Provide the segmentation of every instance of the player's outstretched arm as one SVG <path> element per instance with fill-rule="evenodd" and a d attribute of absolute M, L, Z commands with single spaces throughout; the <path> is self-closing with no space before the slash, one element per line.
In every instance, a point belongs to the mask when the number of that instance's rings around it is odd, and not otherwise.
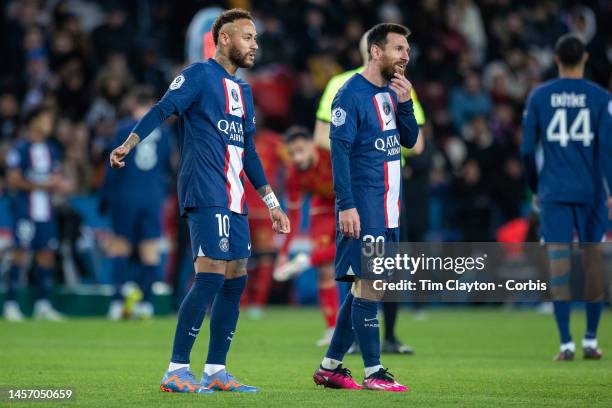
<path fill-rule="evenodd" d="M 397 94 L 398 100 L 398 113 L 397 117 L 399 126 L 400 140 L 401 145 L 408 148 L 411 148 L 415 146 L 419 133 L 419 128 L 414 113 L 414 109 L 411 92 L 412 92 L 412 85 L 405 76 L 395 72 L 395 76 L 391 81 L 389 87 Z"/>
<path fill-rule="evenodd" d="M 112 151 L 110 157 L 110 163 L 113 168 L 121 168 L 125 166 L 124 159 L 129 153 L 132 148 L 139 143 L 142 138 L 145 138 L 164 122 L 167 118 L 173 114 L 180 115 L 188 109 L 194 101 L 198 99 L 202 91 L 201 79 L 204 74 L 203 70 L 199 64 L 193 64 L 186 68 L 172 81 L 167 92 L 140 120 L 136 125 L 124 143 Z"/>

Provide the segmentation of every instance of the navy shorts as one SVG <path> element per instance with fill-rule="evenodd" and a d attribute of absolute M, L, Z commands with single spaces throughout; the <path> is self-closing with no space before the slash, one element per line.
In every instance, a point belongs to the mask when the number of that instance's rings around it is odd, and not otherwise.
<path fill-rule="evenodd" d="M 248 221 L 246 214 L 235 213 L 224 207 L 199 207 L 187 209 L 186 216 L 190 232 L 193 261 L 199 256 L 204 256 L 212 259 L 223 260 L 235 260 L 248 258 L 251 253 L 251 245 Z"/>
<path fill-rule="evenodd" d="M 602 242 L 606 234 L 608 209 L 604 203 L 595 204 L 559 203 L 546 202 L 540 204 L 540 225 L 542 241 L 546 243 L 571 243 L 576 232 L 580 242 Z"/>
<path fill-rule="evenodd" d="M 37 251 L 47 249 L 54 250 L 58 249 L 58 234 L 56 222 L 53 218 L 47 222 L 36 222 L 27 217 L 16 217 L 13 224 L 12 233 L 15 247 L 20 249 Z"/>
<path fill-rule="evenodd" d="M 399 242 L 399 228 L 367 228 L 361 230 L 360 239 L 355 239 L 346 237 L 336 230 L 336 247 L 335 270 L 336 280 L 350 282 L 354 281 L 355 277 L 359 278 L 362 276 L 361 265 L 361 243 L 382 243 Z"/>
<path fill-rule="evenodd" d="M 118 236 L 126 239 L 131 243 L 139 243 L 143 241 L 157 239 L 161 236 L 162 203 L 136 203 L 125 201 L 118 201 L 110 204 L 110 210 L 111 226 L 114 234 Z"/>

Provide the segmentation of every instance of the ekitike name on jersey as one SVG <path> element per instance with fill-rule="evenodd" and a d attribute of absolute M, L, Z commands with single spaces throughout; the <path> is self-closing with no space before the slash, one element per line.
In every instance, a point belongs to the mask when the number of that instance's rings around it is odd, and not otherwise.
<path fill-rule="evenodd" d="M 562 107 L 574 108 L 581 107 L 586 107 L 586 94 L 582 94 L 570 93 L 562 92 L 564 93 L 552 93 L 550 103 L 551 101 L 551 107 L 555 108 Z"/>
<path fill-rule="evenodd" d="M 218 130 L 228 136 L 230 141 L 233 141 L 243 143 L 244 139 L 243 125 L 241 122 L 233 121 L 234 120 L 229 121 L 224 119 L 218 120 L 217 126 Z"/>

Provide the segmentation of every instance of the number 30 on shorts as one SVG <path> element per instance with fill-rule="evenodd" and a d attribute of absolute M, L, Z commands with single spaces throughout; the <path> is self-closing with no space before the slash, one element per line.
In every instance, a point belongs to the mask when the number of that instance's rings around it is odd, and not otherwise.
<path fill-rule="evenodd" d="M 230 223 L 229 216 L 230 215 L 217 213 L 215 216 L 217 220 L 218 224 L 218 231 L 219 237 L 229 237 Z"/>
<path fill-rule="evenodd" d="M 364 244 L 363 247 L 363 255 L 367 257 L 374 256 L 380 257 L 384 255 L 384 250 L 385 236 L 374 236 L 369 234 L 363 236 L 362 240 Z"/>

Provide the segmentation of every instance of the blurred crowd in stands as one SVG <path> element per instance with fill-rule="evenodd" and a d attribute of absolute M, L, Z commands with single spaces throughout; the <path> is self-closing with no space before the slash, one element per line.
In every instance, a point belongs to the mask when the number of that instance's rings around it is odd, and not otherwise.
<path fill-rule="evenodd" d="M 56 129 L 54 137 L 63 152 L 65 170 L 76 184 L 76 195 L 95 195 L 99 190 L 107 162 L 107 154 L 117 123 L 131 111 L 130 91 L 137 85 L 151 86 L 161 97 L 170 81 L 185 64 L 185 32 L 194 13 L 208 6 L 241 7 L 251 10 L 256 21 L 260 49 L 255 69 L 245 74 L 254 91 L 260 131 L 283 133 L 291 124 L 313 128 L 319 97 L 331 75 L 362 65 L 357 43 L 366 29 L 381 21 L 404 23 L 412 30 L 409 75 L 426 114 L 426 147 L 422 156 L 409 156 L 404 171 L 405 240 L 458 239 L 477 241 L 495 240 L 495 229 L 525 214 L 528 193 L 518 157 L 521 118 L 526 96 L 533 86 L 556 75 L 553 58 L 553 44 L 561 34 L 571 31 L 583 38 L 590 56 L 587 77 L 608 89 L 612 89 L 612 2 L 605 0 L 578 1 L 478 0 L 326 0 L 208 1 L 128 0 L 124 1 L 62 0 L 0 0 L 0 56 L 0 164 L 13 141 L 20 136 L 20 117 L 39 104 L 50 104 L 56 107 Z M 5 192 L 4 165 L 0 165 L 0 196 Z"/>

